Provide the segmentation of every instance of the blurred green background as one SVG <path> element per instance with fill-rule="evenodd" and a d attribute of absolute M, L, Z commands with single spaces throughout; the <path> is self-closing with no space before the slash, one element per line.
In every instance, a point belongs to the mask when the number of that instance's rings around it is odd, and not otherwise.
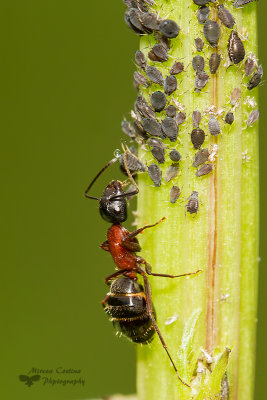
<path fill-rule="evenodd" d="M 1 184 L 2 188 L 1 239 L 1 341 L 0 360 L 1 394 L 6 400 L 21 399 L 55 400 L 68 399 L 83 399 L 117 392 L 130 393 L 135 391 L 135 349 L 130 343 L 116 338 L 112 327 L 102 309 L 100 302 L 107 290 L 102 278 L 114 271 L 110 256 L 97 247 L 104 240 L 108 225 L 99 216 L 96 202 L 84 199 L 82 194 L 87 184 L 100 168 L 111 158 L 123 135 L 120 129 L 121 118 L 129 113 L 136 95 L 132 83 L 134 53 L 138 45 L 138 38 L 128 30 L 123 20 L 124 8 L 122 1 L 62 0 L 14 0 L 0 5 L 1 57 L 0 91 L 1 101 Z M 263 273 L 267 255 L 265 222 L 267 217 L 264 200 L 267 192 L 265 173 L 267 166 L 265 151 L 267 140 L 264 130 L 267 120 L 264 107 L 267 103 L 266 85 L 261 91 L 261 247 L 261 268 L 257 357 L 256 400 L 263 399 L 267 356 L 265 310 L 267 298 L 267 288 Z M 69 374 L 70 378 L 85 378 L 85 385 L 67 386 L 36 383 L 30 388 L 18 380 L 18 376 L 34 368 L 54 370 L 58 367 L 78 369 L 81 373 Z M 267 4 L 259 1 L 259 16 L 260 60 L 266 65 L 267 52 L 264 42 L 267 32 L 266 16 Z M 112 177 L 121 177 L 115 165 L 95 188 L 97 196 Z"/>

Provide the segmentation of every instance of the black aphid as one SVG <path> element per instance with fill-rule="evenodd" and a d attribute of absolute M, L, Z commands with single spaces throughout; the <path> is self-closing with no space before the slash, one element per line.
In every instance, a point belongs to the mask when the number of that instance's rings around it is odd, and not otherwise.
<path fill-rule="evenodd" d="M 121 127 L 123 132 L 128 136 L 131 138 L 135 138 L 136 134 L 136 132 L 132 124 L 129 122 L 125 120 L 124 119 L 121 123 Z"/>
<path fill-rule="evenodd" d="M 164 144 L 160 139 L 156 138 L 149 138 L 148 143 L 149 147 L 159 147 L 163 149 L 165 149 L 165 145 Z"/>
<path fill-rule="evenodd" d="M 232 112 L 228 112 L 225 117 L 225 122 L 230 125 L 234 122 L 234 114 Z"/>
<path fill-rule="evenodd" d="M 179 187 L 177 186 L 173 186 L 170 191 L 170 203 L 174 204 L 177 200 L 179 197 L 181 193 L 181 191 Z"/>
<path fill-rule="evenodd" d="M 195 168 L 205 163 L 208 159 L 210 154 L 208 149 L 201 149 L 195 154 L 192 166 L 195 167 Z"/>
<path fill-rule="evenodd" d="M 167 51 L 164 46 L 163 46 L 159 44 L 155 44 L 152 49 L 148 54 L 148 56 L 152 61 L 163 62 L 168 60 L 169 58 Z"/>
<path fill-rule="evenodd" d="M 221 61 L 221 57 L 218 53 L 214 52 L 216 53 L 212 53 L 210 58 L 209 61 L 209 67 L 211 75 L 216 73 Z"/>
<path fill-rule="evenodd" d="M 141 69 L 145 70 L 146 68 L 147 63 L 146 58 L 143 52 L 139 50 L 137 52 L 136 50 L 135 56 L 135 60 L 137 64 Z"/>
<path fill-rule="evenodd" d="M 203 130 L 199 128 L 196 128 L 192 130 L 191 135 L 191 141 L 195 149 L 199 149 L 204 142 L 205 138 L 205 134 Z"/>
<path fill-rule="evenodd" d="M 255 66 L 255 60 L 254 58 L 249 56 L 246 60 L 245 63 L 244 68 L 245 74 L 246 76 L 250 76 L 252 73 Z"/>
<path fill-rule="evenodd" d="M 179 112 L 176 116 L 176 118 L 175 119 L 178 126 L 182 124 L 183 124 L 186 119 L 186 114 L 183 112 Z"/>
<path fill-rule="evenodd" d="M 132 153 L 127 153 L 126 157 L 127 165 L 128 169 L 132 172 L 140 171 L 145 173 L 146 169 L 143 163 L 133 154 L 133 149 L 131 147 L 130 149 L 132 152 Z M 121 172 L 122 171 L 124 174 L 128 174 L 127 173 L 124 166 L 124 154 L 121 154 L 119 159 Z"/>
<path fill-rule="evenodd" d="M 233 64 L 238 64 L 244 59 L 245 55 L 245 51 L 244 46 L 236 31 L 232 31 L 229 38 L 228 43 L 228 54 L 230 59 Z"/>
<path fill-rule="evenodd" d="M 124 4 L 129 8 L 135 8 L 143 12 L 147 12 L 148 10 L 146 4 L 144 4 L 142 0 L 123 0 Z"/>
<path fill-rule="evenodd" d="M 136 111 L 141 117 L 146 118 L 156 118 L 155 112 L 153 110 L 148 104 L 144 98 L 143 96 L 139 95 L 135 103 L 135 109 Z"/>
<path fill-rule="evenodd" d="M 199 37 L 195 39 L 195 43 L 197 51 L 200 52 L 201 52 L 204 46 L 204 43 L 201 38 L 200 39 Z"/>
<path fill-rule="evenodd" d="M 208 74 L 204 71 L 197 73 L 195 80 L 195 91 L 198 92 L 202 90 L 206 85 L 208 82 L 209 78 Z"/>
<path fill-rule="evenodd" d="M 171 40 L 163 36 L 162 35 L 160 32 L 155 32 L 155 37 L 156 39 L 167 51 L 170 50 Z"/>
<path fill-rule="evenodd" d="M 171 150 L 169 154 L 169 156 L 172 161 L 176 162 L 180 161 L 181 157 L 181 154 L 176 150 Z"/>
<path fill-rule="evenodd" d="M 140 16 L 140 21 L 142 25 L 147 31 L 147 32 L 158 31 L 159 29 L 160 21 L 158 18 L 157 14 L 148 12 L 144 13 L 143 12 Z"/>
<path fill-rule="evenodd" d="M 152 106 L 153 107 L 155 111 L 159 112 L 163 110 L 165 108 L 166 104 L 166 97 L 164 93 L 160 91 L 153 92 L 150 98 Z"/>
<path fill-rule="evenodd" d="M 160 25 L 159 28 L 162 35 L 168 38 L 174 38 L 178 36 L 180 29 L 176 22 L 172 20 L 168 19 L 160 21 Z"/>
<path fill-rule="evenodd" d="M 247 126 L 251 126 L 258 120 L 259 116 L 259 112 L 258 110 L 255 110 L 251 111 L 248 117 L 247 122 Z"/>
<path fill-rule="evenodd" d="M 203 6 L 199 8 L 197 15 L 198 22 L 201 24 L 204 24 L 207 20 L 210 14 L 210 10 L 207 6 Z"/>
<path fill-rule="evenodd" d="M 162 121 L 161 126 L 162 130 L 167 137 L 173 142 L 177 140 L 178 132 L 178 126 L 176 123 L 175 119 L 174 119 L 170 117 L 167 117 Z"/>
<path fill-rule="evenodd" d="M 143 127 L 146 132 L 153 136 L 157 136 L 161 137 L 162 135 L 161 126 L 159 122 L 155 119 L 151 118 L 145 118 L 143 121 Z"/>
<path fill-rule="evenodd" d="M 140 85 L 146 87 L 147 89 L 150 85 L 150 84 L 146 77 L 140 73 L 136 71 L 134 73 L 134 83 L 137 89 L 137 91 Z"/>
<path fill-rule="evenodd" d="M 148 78 L 149 79 L 154 83 L 158 84 L 161 86 L 163 86 L 164 81 L 162 73 L 155 67 L 151 66 L 148 66 L 146 69 L 146 74 Z"/>
<path fill-rule="evenodd" d="M 187 212 L 189 212 L 191 214 L 196 214 L 198 212 L 199 208 L 198 192 L 194 191 L 193 190 L 189 198 L 186 206 Z"/>
<path fill-rule="evenodd" d="M 214 2 L 214 0 L 193 0 L 193 2 L 197 5 L 202 6 L 208 4 L 210 2 Z"/>
<path fill-rule="evenodd" d="M 139 34 L 143 34 L 147 33 L 146 29 L 143 26 L 140 21 L 141 12 L 137 9 L 135 8 L 131 8 L 125 12 L 125 20 L 128 25 L 134 32 Z"/>
<path fill-rule="evenodd" d="M 215 21 L 208 19 L 205 23 L 203 29 L 204 35 L 206 39 L 212 47 L 217 47 L 218 42 L 220 37 L 221 31 L 220 25 Z"/>
<path fill-rule="evenodd" d="M 166 109 L 166 114 L 167 116 L 172 118 L 175 117 L 177 110 L 175 106 L 173 105 L 169 105 Z"/>
<path fill-rule="evenodd" d="M 134 127 L 137 134 L 138 135 L 145 140 L 147 140 L 149 137 L 147 133 L 145 131 L 140 121 L 136 118 L 134 120 Z"/>
<path fill-rule="evenodd" d="M 230 103 L 233 105 L 231 106 L 235 106 L 240 99 L 241 95 L 241 89 L 237 87 L 236 88 L 235 87 L 231 93 L 230 98 Z"/>
<path fill-rule="evenodd" d="M 192 65 L 193 69 L 197 72 L 200 72 L 204 70 L 205 62 L 204 58 L 202 56 L 198 55 L 194 57 L 193 57 L 192 61 Z"/>
<path fill-rule="evenodd" d="M 235 0 L 233 4 L 234 7 L 236 8 L 241 7 L 254 1 L 257 1 L 255 0 Z"/>
<path fill-rule="evenodd" d="M 165 148 L 163 144 L 163 143 L 158 140 L 159 143 L 155 142 L 158 139 L 154 138 L 153 139 L 149 139 L 149 145 L 151 148 L 151 152 L 152 154 L 160 164 L 165 162 Z"/>
<path fill-rule="evenodd" d="M 165 176 L 165 178 L 164 178 L 166 182 L 168 182 L 173 179 L 178 175 L 179 169 L 179 164 L 177 163 L 173 163 L 167 170 Z"/>
<path fill-rule="evenodd" d="M 235 20 L 233 16 L 229 10 L 222 5 L 218 5 L 218 16 L 221 22 L 227 27 L 231 29 L 232 29 L 235 23 Z"/>
<path fill-rule="evenodd" d="M 170 70 L 170 74 L 172 75 L 176 75 L 184 71 L 184 64 L 180 62 L 175 62 L 171 68 Z"/>
<path fill-rule="evenodd" d="M 219 135 L 220 131 L 220 126 L 217 120 L 214 115 L 211 115 L 208 124 L 209 130 L 211 135 L 215 136 Z"/>
<path fill-rule="evenodd" d="M 202 118 L 200 111 L 196 110 L 194 112 L 193 110 L 192 117 L 193 127 L 196 128 L 198 128 L 201 121 L 201 116 Z"/>
<path fill-rule="evenodd" d="M 162 173 L 158 165 L 154 164 L 152 164 L 148 166 L 148 173 L 150 177 L 153 182 L 155 187 L 159 187 L 161 186 L 162 174 Z"/>
<path fill-rule="evenodd" d="M 167 76 L 164 82 L 164 90 L 167 95 L 171 95 L 177 88 L 177 79 L 174 75 L 170 75 L 168 76 Z"/>
<path fill-rule="evenodd" d="M 212 170 L 213 169 L 213 165 L 211 164 L 205 164 L 203 165 L 197 170 L 195 175 L 197 176 L 195 177 L 198 177 L 209 174 Z"/>
<path fill-rule="evenodd" d="M 261 66 L 259 66 L 256 71 L 253 75 L 249 82 L 247 86 L 248 90 L 252 90 L 254 88 L 258 86 L 262 79 L 263 75 L 263 67 Z"/>

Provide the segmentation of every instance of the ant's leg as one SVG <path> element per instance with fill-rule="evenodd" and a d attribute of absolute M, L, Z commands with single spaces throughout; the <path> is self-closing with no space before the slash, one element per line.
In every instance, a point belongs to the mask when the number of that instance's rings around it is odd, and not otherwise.
<path fill-rule="evenodd" d="M 167 346 L 159 329 L 153 314 L 152 300 L 151 295 L 151 291 L 149 281 L 147 276 L 143 274 L 144 284 L 145 288 L 145 292 L 147 304 L 147 310 L 153 326 L 166 352 L 179 379 L 181 383 L 188 387 L 190 387 L 190 385 L 183 381 L 179 374 L 175 364 L 167 348 Z"/>
<path fill-rule="evenodd" d="M 120 275 L 123 275 L 124 274 L 126 270 L 119 270 L 105 278 L 105 283 L 107 283 L 108 284 L 110 280 L 114 279 L 115 278 Z"/>
<path fill-rule="evenodd" d="M 109 242 L 108 241 L 104 241 L 101 245 L 100 243 L 100 248 L 101 248 L 105 251 L 110 252 L 109 246 Z"/>
<path fill-rule="evenodd" d="M 145 269 L 147 274 L 153 276 L 165 277 L 172 278 L 182 277 L 186 276 L 195 275 L 202 271 L 203 270 L 198 270 L 194 272 L 177 275 L 164 274 L 158 273 L 152 273 L 151 270 L 152 268 L 150 264 L 146 262 L 147 261 L 140 257 L 136 257 L 137 262 L 145 265 Z"/>
<path fill-rule="evenodd" d="M 143 227 L 136 230 L 132 232 L 131 232 L 122 239 L 122 243 L 126 248 L 127 246 L 127 242 L 131 242 L 129 243 L 131 244 L 133 238 L 134 238 L 139 234 L 145 230 L 145 229 L 153 227 L 164 221 L 166 218 L 164 217 L 155 223 L 151 225 L 146 225 Z"/>

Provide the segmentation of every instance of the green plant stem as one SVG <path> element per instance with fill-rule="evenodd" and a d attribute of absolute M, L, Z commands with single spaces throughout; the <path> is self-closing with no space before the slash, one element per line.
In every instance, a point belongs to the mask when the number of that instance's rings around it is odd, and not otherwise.
<path fill-rule="evenodd" d="M 176 143 L 166 142 L 169 148 L 176 148 L 182 155 L 179 176 L 168 184 L 164 180 L 161 188 L 155 188 L 147 174 L 139 175 L 138 216 L 139 226 L 157 221 L 164 216 L 168 219 L 155 228 L 145 232 L 141 237 L 142 254 L 153 267 L 153 271 L 172 274 L 180 274 L 202 269 L 202 273 L 194 277 L 174 280 L 154 277 L 151 282 L 158 323 L 163 336 L 184 380 L 191 383 L 192 388 L 188 389 L 178 382 L 161 345 L 157 337 L 150 346 L 138 347 L 138 400 L 165 400 L 197 398 L 201 385 L 197 386 L 195 368 L 203 348 L 212 356 L 222 354 L 227 347 L 232 349 L 227 372 L 230 383 L 230 399 L 248 400 L 253 398 L 256 308 L 257 294 L 258 228 L 258 158 L 257 123 L 248 128 L 246 124 L 248 113 L 253 109 L 244 104 L 246 96 L 256 97 L 257 89 L 250 92 L 245 87 L 243 69 L 239 66 L 224 67 L 227 60 L 227 43 L 230 30 L 222 26 L 222 33 L 217 50 L 223 58 L 217 74 L 212 76 L 206 87 L 199 93 L 194 92 L 195 75 L 191 65 L 193 56 L 197 54 L 194 44 L 195 37 L 201 37 L 205 43 L 203 54 L 207 73 L 210 54 L 214 51 L 208 44 L 203 35 L 203 26 L 198 23 L 196 16 L 197 7 L 190 1 L 179 0 L 173 1 L 157 0 L 157 9 L 161 17 L 174 19 L 182 29 L 177 39 L 173 39 L 170 53 L 171 62 L 156 65 L 166 76 L 175 59 L 184 62 L 186 71 L 178 77 L 179 88 L 169 99 L 175 98 L 185 109 L 187 120 L 180 128 L 179 135 L 180 141 Z M 203 147 L 219 146 L 214 163 L 214 169 L 210 175 L 196 178 L 192 162 L 195 153 L 190 138 L 193 110 L 200 110 L 203 116 L 200 126 L 207 134 Z M 229 8 L 237 20 L 237 32 L 249 35 L 244 43 L 247 54 L 250 50 L 256 55 L 256 5 L 252 3 L 243 9 L 233 9 L 228 2 Z M 242 89 L 242 99 L 234 111 L 235 121 L 231 126 L 224 123 L 222 116 L 233 107 L 229 103 L 229 95 L 236 86 Z M 210 137 L 207 126 L 209 114 L 205 112 L 212 106 L 216 109 L 222 133 L 217 137 Z M 190 194 L 194 189 L 199 193 L 200 209 L 196 217 L 185 214 L 185 205 Z M 170 188 L 177 184 L 182 190 L 182 195 L 175 205 L 169 203 Z M 150 36 L 141 39 L 141 49 L 147 54 L 155 40 Z M 190 340 L 186 342 L 185 327 L 192 320 L 195 327 Z M 155 161 L 147 150 L 140 150 L 140 156 L 150 164 Z M 146 97 L 159 87 L 154 85 L 142 93 Z M 169 325 L 165 324 L 167 318 L 178 314 L 178 319 Z M 167 156 L 167 162 L 161 167 L 164 175 L 171 162 Z M 190 343 L 190 353 L 186 347 L 181 351 L 182 336 L 185 343 Z M 216 18 L 216 10 L 212 7 L 211 20 Z M 181 354 L 188 354 L 184 361 Z"/>

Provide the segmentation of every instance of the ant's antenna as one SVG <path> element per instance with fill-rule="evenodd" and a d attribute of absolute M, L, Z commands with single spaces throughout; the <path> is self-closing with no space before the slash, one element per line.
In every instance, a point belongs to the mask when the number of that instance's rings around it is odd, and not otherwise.
<path fill-rule="evenodd" d="M 91 188 L 95 182 L 99 177 L 110 165 L 114 164 L 117 160 L 117 158 L 115 157 L 106 164 L 100 171 L 92 181 L 89 185 L 87 189 L 85 190 L 84 195 L 87 198 L 96 200 L 100 201 L 98 200 L 100 199 L 92 196 L 89 196 L 88 193 Z"/>

